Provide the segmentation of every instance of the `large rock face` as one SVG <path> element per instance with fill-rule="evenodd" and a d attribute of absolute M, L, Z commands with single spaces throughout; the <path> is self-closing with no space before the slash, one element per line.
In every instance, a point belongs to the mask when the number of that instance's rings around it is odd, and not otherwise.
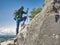
<path fill-rule="evenodd" d="M 17 42 L 16 40 L 17 45 L 60 45 L 60 18 L 59 20 L 60 16 L 60 0 L 46 0 L 45 3 L 45 4 L 42 11 L 34 17 L 34 19 L 22 30 L 20 32 L 17 36 Z"/>

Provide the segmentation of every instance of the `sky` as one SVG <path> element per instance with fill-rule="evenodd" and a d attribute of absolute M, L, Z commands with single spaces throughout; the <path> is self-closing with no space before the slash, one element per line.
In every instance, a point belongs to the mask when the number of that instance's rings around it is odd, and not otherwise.
<path fill-rule="evenodd" d="M 5 33 L 11 33 L 15 34 L 16 24 L 16 22 L 13 18 L 15 17 L 13 16 L 15 11 L 17 10 L 22 6 L 24 6 L 24 10 L 25 12 L 28 7 L 29 9 L 29 11 L 27 15 L 30 15 L 31 10 L 34 8 L 41 7 L 42 9 L 44 2 L 44 0 L 0 0 L 0 34 Z M 26 20 L 26 22 L 27 22 L 27 21 Z M 28 22 L 29 22 L 29 21 L 28 20 Z"/>

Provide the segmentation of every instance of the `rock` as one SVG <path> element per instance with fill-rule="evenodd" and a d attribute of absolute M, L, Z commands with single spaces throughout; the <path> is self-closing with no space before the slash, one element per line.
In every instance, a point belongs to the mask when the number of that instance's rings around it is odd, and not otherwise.
<path fill-rule="evenodd" d="M 7 40 L 9 41 L 2 42 L 1 45 L 17 45 L 15 44 L 14 44 L 14 40 Z"/>
<path fill-rule="evenodd" d="M 60 0 L 46 0 L 45 3 L 45 5 L 40 13 L 35 16 L 33 20 L 28 24 L 30 25 L 28 25 L 22 30 L 20 32 L 17 36 L 17 42 L 16 40 L 17 45 L 60 45 Z"/>
<path fill-rule="evenodd" d="M 41 12 L 35 16 L 33 20 L 27 25 L 26 25 L 24 29 L 21 30 L 18 34 L 16 38 L 18 40 L 15 40 L 16 45 L 60 45 L 60 0 L 45 0 L 45 4 Z M 10 43 L 9 42 L 9 44 L 10 44 Z"/>

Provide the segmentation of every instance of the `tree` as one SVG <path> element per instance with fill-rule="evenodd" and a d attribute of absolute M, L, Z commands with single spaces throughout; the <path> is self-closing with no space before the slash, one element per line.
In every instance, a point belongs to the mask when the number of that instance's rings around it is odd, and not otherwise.
<path fill-rule="evenodd" d="M 30 21 L 31 20 L 35 17 L 36 13 L 37 15 L 40 11 L 41 13 L 42 8 L 36 8 L 32 9 L 30 17 Z"/>

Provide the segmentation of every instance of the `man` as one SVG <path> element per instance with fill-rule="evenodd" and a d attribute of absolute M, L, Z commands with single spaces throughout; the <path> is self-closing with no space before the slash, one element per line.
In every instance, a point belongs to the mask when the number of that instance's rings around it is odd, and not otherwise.
<path fill-rule="evenodd" d="M 28 12 L 28 7 L 25 13 L 23 10 L 24 8 L 22 5 L 21 8 L 16 12 L 15 13 L 15 18 L 14 18 L 17 22 L 16 32 L 16 36 L 18 34 L 19 30 L 19 24 L 22 20 L 23 22 L 24 23 L 20 26 L 23 26 L 25 22 L 27 17 L 26 16 L 22 17 L 24 15 L 22 14 L 27 14 Z"/>

